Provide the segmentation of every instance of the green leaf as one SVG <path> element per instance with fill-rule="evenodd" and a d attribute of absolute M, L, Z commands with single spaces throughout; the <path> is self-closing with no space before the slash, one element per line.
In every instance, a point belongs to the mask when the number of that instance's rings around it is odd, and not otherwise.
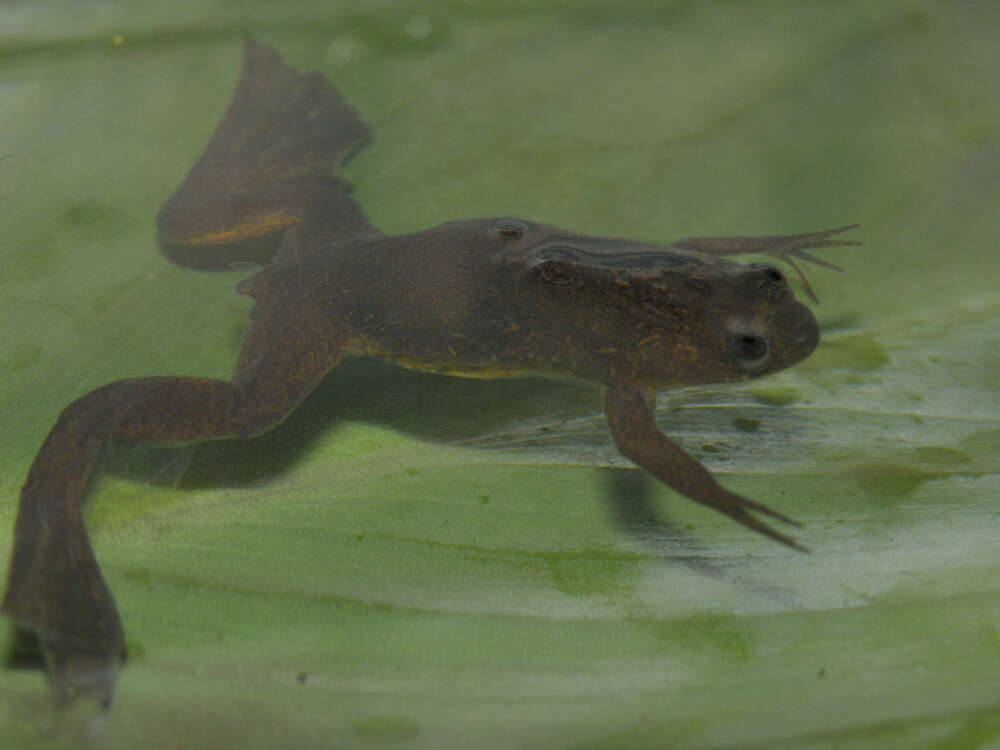
<path fill-rule="evenodd" d="M 286 423 L 256 441 L 214 443 L 187 454 L 116 451 L 89 499 L 88 525 L 125 623 L 131 655 L 109 715 L 54 717 L 39 673 L 0 670 L 0 747 L 59 747 L 85 738 L 105 747 L 691 747 L 844 748 L 981 747 L 1000 738 L 1000 259 L 995 208 L 1000 200 L 1000 117 L 995 56 L 1000 10 L 991 4 L 871 3 L 462 3 L 361 3 L 5 3 L 0 9 L 0 211 L 4 211 L 0 303 L 0 557 L 8 558 L 17 493 L 35 451 L 59 412 L 72 398 L 113 379 L 152 374 L 229 375 L 248 303 L 231 290 L 244 273 L 199 274 L 172 266 L 156 251 L 152 217 L 199 153 L 229 100 L 245 33 L 272 43 L 298 68 L 322 70 L 375 126 L 376 139 L 347 172 L 375 223 L 393 233 L 469 215 L 520 215 L 589 232 L 664 241 L 694 234 L 802 232 L 858 221 L 864 246 L 823 253 L 849 273 L 811 272 L 825 342 L 806 364 L 761 382 L 662 393 L 659 422 L 730 486 L 801 521 L 810 556 L 789 552 L 657 486 L 617 456 L 602 425 L 597 390 L 581 384 L 450 379 L 359 359 L 341 365 Z M 673 552 L 623 533 L 608 502 L 618 494 L 639 499 L 671 520 L 681 540 Z"/>

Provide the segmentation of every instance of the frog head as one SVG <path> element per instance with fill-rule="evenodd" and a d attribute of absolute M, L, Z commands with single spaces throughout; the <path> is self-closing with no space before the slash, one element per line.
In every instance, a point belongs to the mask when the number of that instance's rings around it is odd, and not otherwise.
<path fill-rule="evenodd" d="M 541 368 L 592 377 L 607 383 L 625 380 L 655 386 L 743 380 L 784 369 L 808 357 L 820 341 L 817 323 L 808 307 L 796 300 L 784 272 L 767 264 L 742 264 L 716 255 L 629 240 L 585 236 L 557 228 L 511 219 L 498 219 L 483 227 L 494 250 L 493 318 L 506 322 L 514 350 L 536 358 Z"/>

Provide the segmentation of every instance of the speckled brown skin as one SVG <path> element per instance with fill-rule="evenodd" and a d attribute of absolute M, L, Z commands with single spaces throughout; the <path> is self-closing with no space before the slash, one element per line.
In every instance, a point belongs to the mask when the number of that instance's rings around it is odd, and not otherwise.
<path fill-rule="evenodd" d="M 740 380 L 783 369 L 807 357 L 818 343 L 818 329 L 810 310 L 795 300 L 783 274 L 769 266 L 739 264 L 719 256 L 747 251 L 768 254 L 817 262 L 805 249 L 846 243 L 830 237 L 843 229 L 777 237 L 688 238 L 666 246 L 587 236 L 518 219 L 479 219 L 451 222 L 412 234 L 388 237 L 375 229 L 332 171 L 370 138 L 369 128 L 319 74 L 296 74 L 265 46 L 248 41 L 243 73 L 232 103 L 206 151 L 157 217 L 164 251 L 179 262 L 204 267 L 265 256 L 274 262 L 236 287 L 256 300 L 232 381 L 192 377 L 152 377 L 114 382 L 82 396 L 64 410 L 38 453 L 21 494 L 3 613 L 39 637 L 59 705 L 84 692 L 109 703 L 116 671 L 124 655 L 124 636 L 115 605 L 94 558 L 80 514 L 84 491 L 102 445 L 107 440 L 172 444 L 261 433 L 282 420 L 345 355 L 372 355 L 417 368 L 462 375 L 497 377 L 525 371 L 574 375 L 603 385 L 607 423 L 620 452 L 684 495 L 784 544 L 801 549 L 794 541 L 760 521 L 753 512 L 791 523 L 789 518 L 720 487 L 706 469 L 667 438 L 653 420 L 653 397 L 658 387 Z"/>

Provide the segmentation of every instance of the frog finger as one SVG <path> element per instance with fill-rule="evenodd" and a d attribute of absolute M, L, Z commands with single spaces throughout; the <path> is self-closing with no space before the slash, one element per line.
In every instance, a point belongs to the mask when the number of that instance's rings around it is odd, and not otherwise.
<path fill-rule="evenodd" d="M 801 528 L 804 524 L 763 504 L 739 496 L 742 505 L 759 513 L 769 516 L 789 525 Z"/>
<path fill-rule="evenodd" d="M 669 243 L 670 247 L 717 255 L 748 254 L 756 253 L 778 255 L 790 254 L 797 250 L 822 247 L 859 245 L 857 241 L 834 239 L 829 238 L 857 228 L 857 223 L 831 229 L 808 233 L 781 235 L 757 236 L 707 236 L 689 237 Z"/>
<path fill-rule="evenodd" d="M 835 264 L 820 258 L 814 256 L 802 249 L 797 249 L 787 254 L 825 268 L 844 273 L 845 269 Z M 810 246 L 811 248 L 835 246 L 843 244 L 838 242 L 830 241 L 824 243 Z M 851 243 L 856 245 L 862 243 Z"/>
<path fill-rule="evenodd" d="M 780 258 L 794 271 L 805 293 L 813 303 L 819 304 L 819 299 L 813 290 L 803 269 L 789 257 Z"/>
<path fill-rule="evenodd" d="M 819 301 L 812 289 L 802 268 L 792 258 L 796 258 L 832 270 L 843 272 L 843 268 L 810 254 L 805 250 L 843 246 L 859 246 L 861 242 L 836 238 L 835 236 L 856 228 L 857 223 L 811 233 L 765 236 L 720 236 L 690 237 L 670 243 L 671 247 L 715 255 L 748 254 L 764 254 L 773 256 L 787 263 L 794 271 L 808 297 L 815 302 Z"/>
<path fill-rule="evenodd" d="M 759 504 L 725 490 L 724 495 L 707 502 L 698 500 L 715 509 L 744 526 L 784 545 L 803 553 L 811 552 L 808 548 L 800 544 L 793 538 L 776 530 L 746 511 L 746 508 L 751 508 L 759 512 L 768 514 L 797 526 L 801 525 Z"/>

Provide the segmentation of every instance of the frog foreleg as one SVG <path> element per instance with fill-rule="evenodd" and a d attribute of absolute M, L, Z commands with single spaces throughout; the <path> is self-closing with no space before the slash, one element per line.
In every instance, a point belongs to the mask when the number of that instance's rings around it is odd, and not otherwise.
<path fill-rule="evenodd" d="M 793 259 L 805 261 L 833 270 L 844 272 L 841 267 L 805 252 L 810 249 L 840 246 L 858 246 L 861 242 L 838 239 L 833 236 L 858 228 L 857 223 L 818 232 L 788 235 L 762 236 L 717 236 L 689 237 L 670 243 L 670 247 L 710 254 L 723 255 L 751 253 L 772 255 L 787 263 L 795 272 L 808 296 L 815 302 L 819 302 L 802 269 Z"/>
<path fill-rule="evenodd" d="M 777 531 L 753 515 L 750 511 L 769 516 L 785 523 L 798 526 L 796 521 L 761 504 L 745 498 L 722 487 L 702 465 L 668 438 L 656 425 L 653 407 L 653 394 L 639 387 L 616 386 L 608 388 L 605 394 L 605 412 L 610 431 L 620 453 L 648 471 L 676 491 L 696 502 L 711 507 L 749 528 L 799 551 L 808 551 L 790 537 Z"/>

